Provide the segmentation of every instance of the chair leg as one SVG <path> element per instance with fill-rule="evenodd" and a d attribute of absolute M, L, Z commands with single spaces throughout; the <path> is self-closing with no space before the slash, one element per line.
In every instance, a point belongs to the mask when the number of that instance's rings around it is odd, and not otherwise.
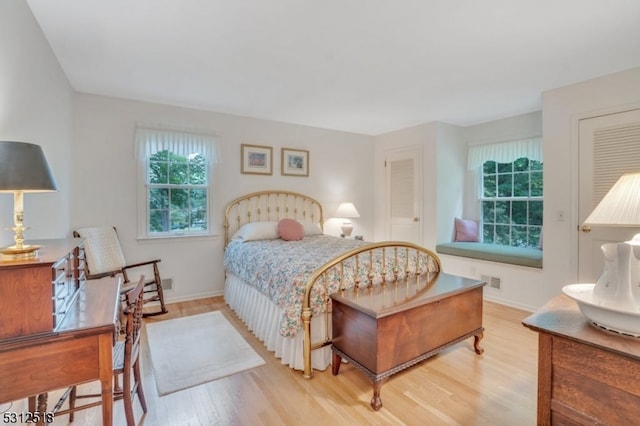
<path fill-rule="evenodd" d="M 161 308 L 161 312 L 163 313 L 167 313 L 167 310 L 165 304 L 161 278 L 158 267 L 157 263 L 154 263 L 153 267 L 154 275 L 154 280 L 156 284 L 156 288 Z"/>
<path fill-rule="evenodd" d="M 114 379 L 114 384 L 113 393 L 116 394 L 123 392 L 119 382 L 119 374 L 115 374 L 113 375 Z"/>
<path fill-rule="evenodd" d="M 69 410 L 74 410 L 77 394 L 77 387 L 73 386 L 70 393 L 69 398 Z M 74 421 L 75 413 L 74 411 L 70 411 L 69 416 L 69 422 L 73 422 Z"/>
<path fill-rule="evenodd" d="M 146 413 L 147 411 L 147 407 L 142 384 L 142 379 L 140 369 L 139 357 L 135 362 L 133 367 L 134 373 L 134 383 L 136 383 L 136 392 L 142 408 L 143 412 Z"/>
<path fill-rule="evenodd" d="M 125 412 L 127 426 L 135 426 L 135 421 L 133 411 L 133 407 L 131 393 L 131 372 L 126 370 L 123 374 L 123 386 L 122 393 Z"/>
<path fill-rule="evenodd" d="M 160 279 L 155 286 L 157 286 L 157 290 L 162 313 L 166 313 L 168 312 L 165 305 L 163 290 Z"/>
<path fill-rule="evenodd" d="M 150 317 L 167 313 L 168 311 L 165 304 L 163 290 L 161 284 L 156 284 L 161 282 L 159 278 L 154 282 L 146 285 L 151 289 L 144 291 L 144 293 L 155 293 L 156 296 L 145 299 L 145 303 L 149 301 L 158 301 L 160 304 L 160 310 L 151 312 L 143 312 L 143 317 Z"/>

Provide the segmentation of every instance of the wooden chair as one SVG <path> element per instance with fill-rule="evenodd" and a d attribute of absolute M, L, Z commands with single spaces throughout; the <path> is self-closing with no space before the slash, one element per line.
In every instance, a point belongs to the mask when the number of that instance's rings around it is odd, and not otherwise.
<path fill-rule="evenodd" d="M 123 294 L 132 288 L 128 275 L 128 271 L 139 268 L 145 272 L 151 272 L 144 275 L 150 277 L 144 284 L 144 303 L 159 302 L 159 309 L 154 311 L 147 311 L 143 313 L 144 317 L 167 313 L 158 265 L 160 259 L 151 260 L 127 265 L 118 237 L 115 227 L 84 227 L 73 232 L 74 237 L 80 237 L 85 239 L 85 261 L 87 279 L 94 279 L 122 274 L 123 280 Z"/>
<path fill-rule="evenodd" d="M 113 350 L 113 388 L 114 400 L 123 399 L 127 426 L 136 426 L 133 410 L 133 401 L 137 394 L 143 412 L 147 413 L 147 407 L 142 385 L 142 377 L 140 367 L 140 348 L 142 323 L 143 291 L 145 280 L 144 275 L 141 275 L 139 281 L 133 289 L 126 293 L 126 305 L 125 309 L 126 321 L 124 339 L 119 339 L 116 343 Z M 77 394 L 77 386 L 71 386 L 61 397 L 53 410 L 56 417 L 69 414 L 69 422 L 74 422 L 74 412 L 101 405 L 101 394 Z M 98 400 L 81 405 L 76 405 L 77 399 L 89 398 Z M 29 407 L 35 407 L 35 397 L 29 397 Z M 70 400 L 68 409 L 61 410 L 66 399 Z M 119 378 L 122 374 L 122 387 Z"/>

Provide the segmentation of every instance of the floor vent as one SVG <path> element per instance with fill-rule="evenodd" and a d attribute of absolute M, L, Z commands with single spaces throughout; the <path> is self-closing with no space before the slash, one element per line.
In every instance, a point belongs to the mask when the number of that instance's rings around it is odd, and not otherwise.
<path fill-rule="evenodd" d="M 481 278 L 482 281 L 486 282 L 488 287 L 499 290 L 501 289 L 501 279 L 498 277 L 493 277 L 485 275 L 482 275 Z"/>
<path fill-rule="evenodd" d="M 162 279 L 161 281 L 161 285 L 164 291 L 165 290 L 172 290 L 173 286 L 173 280 L 170 278 L 166 278 L 168 279 Z"/>

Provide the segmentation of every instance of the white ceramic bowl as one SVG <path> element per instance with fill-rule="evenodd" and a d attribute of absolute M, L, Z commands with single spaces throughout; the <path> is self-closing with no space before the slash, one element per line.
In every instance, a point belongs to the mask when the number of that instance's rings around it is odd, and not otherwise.
<path fill-rule="evenodd" d="M 604 306 L 593 297 L 593 291 L 596 284 L 573 284 L 563 287 L 563 293 L 578 303 L 579 308 L 583 315 L 589 319 L 597 325 L 609 330 L 636 337 L 640 337 L 640 311 L 631 311 L 619 309 L 608 306 Z"/>

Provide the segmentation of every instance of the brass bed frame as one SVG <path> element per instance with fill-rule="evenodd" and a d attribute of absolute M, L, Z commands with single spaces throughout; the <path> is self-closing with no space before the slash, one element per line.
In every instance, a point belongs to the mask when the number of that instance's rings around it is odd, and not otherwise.
<path fill-rule="evenodd" d="M 371 261 L 374 253 L 390 265 L 398 265 L 400 252 L 404 251 L 404 261 L 409 265 L 410 256 L 414 256 L 414 264 L 427 264 L 427 272 L 423 278 L 417 277 L 420 273 L 410 274 L 407 266 L 403 269 L 407 272 L 403 276 L 399 275 L 398 269 L 394 267 L 392 285 L 396 286 L 401 282 L 406 282 L 413 275 L 426 286 L 436 278 L 441 269 L 440 261 L 436 254 L 430 250 L 412 243 L 399 241 L 386 241 L 367 244 L 349 251 L 326 263 L 314 273 L 306 284 L 302 310 L 302 317 L 304 332 L 303 354 L 304 368 L 303 376 L 310 379 L 313 375 L 311 360 L 311 352 L 331 344 L 329 333 L 329 309 L 327 309 L 330 299 L 327 289 L 327 277 L 330 270 L 335 267 L 340 268 L 340 287 L 344 290 L 344 267 L 353 267 L 357 270 L 362 259 Z M 280 190 L 270 190 L 251 193 L 237 198 L 229 203 L 225 210 L 225 247 L 238 229 L 243 225 L 250 222 L 275 221 L 285 218 L 310 221 L 319 225 L 322 230 L 324 218 L 321 204 L 311 197 L 295 192 Z M 311 325 L 312 313 L 311 298 L 312 288 L 317 285 L 322 286 L 324 326 L 324 338 L 317 342 L 311 342 Z M 374 285 L 372 268 L 370 268 L 366 279 L 355 283 L 356 289 L 369 288 Z M 351 266 L 345 266 L 349 259 Z"/>

